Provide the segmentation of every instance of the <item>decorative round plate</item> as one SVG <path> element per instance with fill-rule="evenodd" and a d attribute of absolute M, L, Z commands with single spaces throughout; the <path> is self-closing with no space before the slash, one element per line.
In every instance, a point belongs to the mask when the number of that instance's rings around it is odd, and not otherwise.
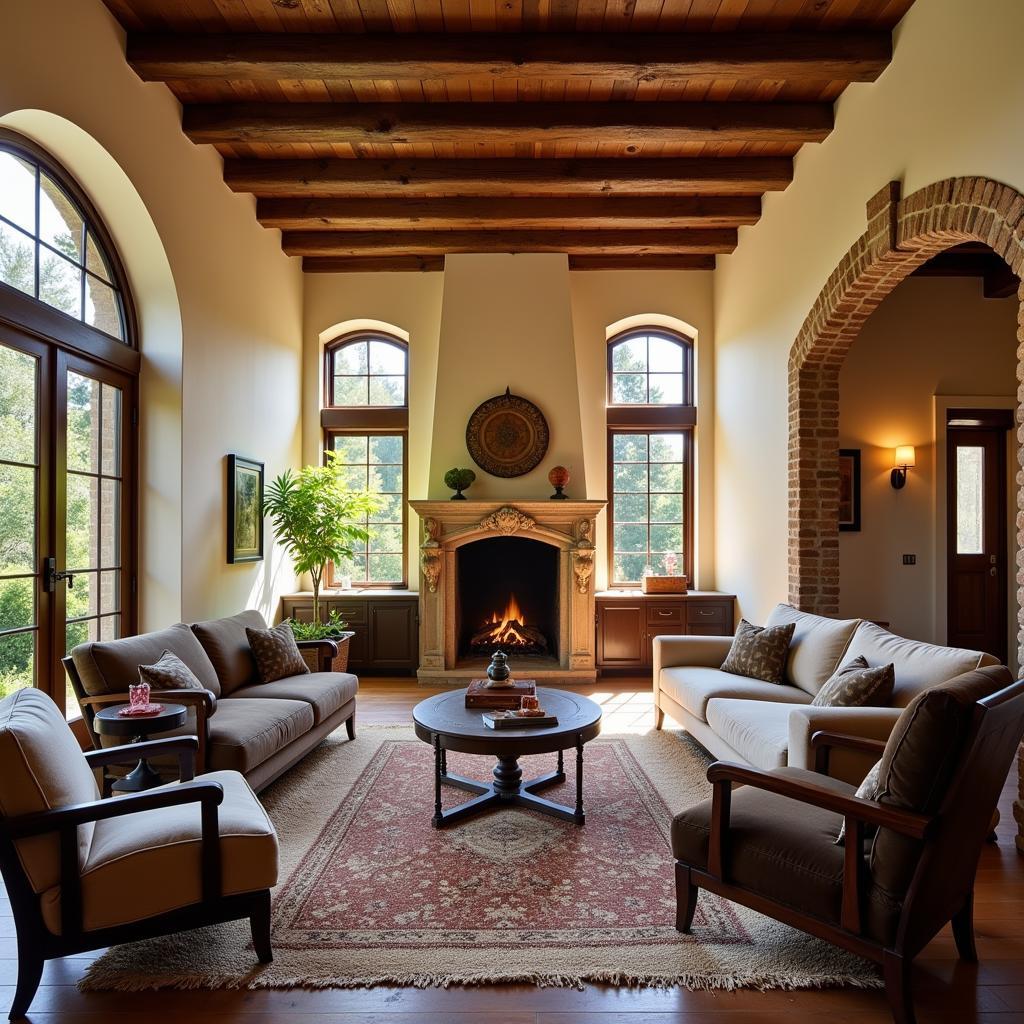
<path fill-rule="evenodd" d="M 507 478 L 522 476 L 536 467 L 544 457 L 549 443 L 549 432 L 547 423 L 539 408 L 527 399 L 511 394 L 507 387 L 505 394 L 493 397 L 482 403 L 470 417 L 466 432 L 467 449 L 475 463 L 491 475 Z"/>

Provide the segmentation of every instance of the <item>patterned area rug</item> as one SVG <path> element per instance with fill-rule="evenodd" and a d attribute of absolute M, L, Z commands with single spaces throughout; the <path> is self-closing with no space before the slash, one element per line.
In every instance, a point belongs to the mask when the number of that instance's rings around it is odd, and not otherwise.
<path fill-rule="evenodd" d="M 157 988 L 349 987 L 382 984 L 423 986 L 517 981 L 549 985 L 581 985 L 584 981 L 711 988 L 877 987 L 880 983 L 873 965 L 708 893 L 702 893 L 691 936 L 674 931 L 675 900 L 669 831 L 672 814 L 710 794 L 704 775 L 708 756 L 682 733 L 603 736 L 586 747 L 584 827 L 521 809 L 498 810 L 438 832 L 429 825 L 433 806 L 432 751 L 406 728 L 363 728 L 354 743 L 331 737 L 263 796 L 281 837 L 281 882 L 274 893 L 273 964 L 256 965 L 246 923 L 236 923 L 113 949 L 96 961 L 81 984 L 85 990 L 139 990 Z M 494 763 L 486 758 L 450 755 L 450 771 L 484 778 Z M 567 782 L 544 792 L 549 799 L 571 804 L 575 792 L 574 759 L 567 757 Z M 553 769 L 555 754 L 522 759 L 525 779 Z M 469 798 L 469 794 L 445 786 L 446 807 Z"/>

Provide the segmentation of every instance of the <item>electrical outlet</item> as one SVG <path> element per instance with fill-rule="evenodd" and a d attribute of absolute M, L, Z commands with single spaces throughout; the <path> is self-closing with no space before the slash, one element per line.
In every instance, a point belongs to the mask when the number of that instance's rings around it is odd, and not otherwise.
<path fill-rule="evenodd" d="M 917 561 L 916 554 L 903 554 L 902 559 L 903 565 L 907 566 L 916 565 Z"/>

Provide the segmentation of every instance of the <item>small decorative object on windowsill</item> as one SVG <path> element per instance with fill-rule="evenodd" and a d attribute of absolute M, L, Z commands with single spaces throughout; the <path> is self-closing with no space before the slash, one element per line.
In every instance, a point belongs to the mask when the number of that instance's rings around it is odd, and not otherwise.
<path fill-rule="evenodd" d="M 348 667 L 350 642 L 355 633 L 348 630 L 348 623 L 342 620 L 336 611 L 332 611 L 326 622 L 306 623 L 291 619 L 289 624 L 297 641 L 327 639 L 334 640 L 337 645 L 337 653 L 332 660 L 330 670 L 334 672 L 346 672 Z M 300 654 L 311 672 L 321 672 L 320 654 L 317 649 L 300 648 Z"/>
<path fill-rule="evenodd" d="M 686 593 L 688 580 L 685 574 L 676 574 L 678 560 L 675 552 L 669 552 L 664 557 L 666 575 L 656 575 L 650 567 L 646 567 L 641 582 L 641 589 L 644 594 L 665 594 Z"/>
<path fill-rule="evenodd" d="M 443 479 L 446 486 L 455 491 L 450 500 L 467 500 L 462 492 L 470 486 L 476 479 L 475 472 L 466 468 L 454 468 L 446 472 Z"/>
<path fill-rule="evenodd" d="M 548 473 L 548 478 L 551 485 L 555 487 L 555 493 L 550 496 L 550 500 L 563 500 L 569 498 L 564 492 L 564 487 L 568 484 L 570 477 L 568 469 L 562 466 L 556 466 Z"/>

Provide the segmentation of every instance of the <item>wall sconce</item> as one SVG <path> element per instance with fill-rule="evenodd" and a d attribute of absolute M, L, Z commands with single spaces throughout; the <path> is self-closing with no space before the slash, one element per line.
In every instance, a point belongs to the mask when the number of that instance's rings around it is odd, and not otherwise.
<path fill-rule="evenodd" d="M 891 471 L 890 480 L 892 488 L 898 490 L 905 486 L 907 478 L 907 471 L 916 466 L 916 455 L 914 445 L 901 445 L 896 448 L 894 460 L 895 466 Z"/>

